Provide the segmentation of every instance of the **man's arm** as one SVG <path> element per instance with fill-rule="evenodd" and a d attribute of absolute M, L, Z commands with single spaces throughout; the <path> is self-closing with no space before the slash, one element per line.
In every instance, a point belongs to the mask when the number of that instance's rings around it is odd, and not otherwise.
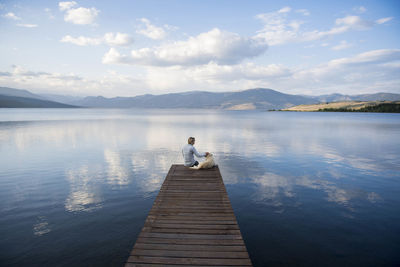
<path fill-rule="evenodd" d="M 205 157 L 208 153 L 209 152 L 204 153 L 200 153 L 195 149 L 197 148 L 193 147 L 193 153 L 198 157 Z"/>

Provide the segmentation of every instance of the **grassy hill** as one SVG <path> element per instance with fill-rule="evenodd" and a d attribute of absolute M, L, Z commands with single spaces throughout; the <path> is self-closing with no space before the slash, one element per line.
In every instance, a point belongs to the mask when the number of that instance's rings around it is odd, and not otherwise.
<path fill-rule="evenodd" d="M 400 113 L 400 101 L 344 101 L 342 102 L 322 103 L 318 104 L 304 105 L 300 105 L 285 109 L 282 111 L 292 111 L 313 112 L 317 111 L 328 112 L 379 112 Z"/>

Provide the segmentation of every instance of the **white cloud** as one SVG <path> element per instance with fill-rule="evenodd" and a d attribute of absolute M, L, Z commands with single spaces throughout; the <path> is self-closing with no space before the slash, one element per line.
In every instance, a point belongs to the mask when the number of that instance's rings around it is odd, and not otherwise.
<path fill-rule="evenodd" d="M 71 23 L 76 24 L 82 25 L 93 24 L 96 18 L 100 11 L 93 7 L 91 8 L 86 8 L 82 7 L 74 8 L 72 8 L 78 4 L 74 1 L 70 2 L 59 2 L 59 9 L 66 12 L 64 16 L 64 20 Z"/>
<path fill-rule="evenodd" d="M 75 6 L 78 4 L 74 1 L 71 1 L 67 2 L 59 2 L 59 8 L 62 12 L 63 11 L 70 9 L 74 6 Z"/>
<path fill-rule="evenodd" d="M 296 40 L 298 33 L 299 28 L 294 28 L 289 24 L 293 21 L 287 22 L 286 18 L 287 14 L 283 13 L 279 12 L 275 12 L 260 14 L 255 17 L 260 20 L 264 23 L 264 28 L 258 32 L 257 37 L 265 39 L 269 45 L 277 45 L 282 44 Z"/>
<path fill-rule="evenodd" d="M 127 75 L 119 74 L 114 71 L 110 71 L 93 79 L 88 79 L 73 73 L 63 73 L 28 70 L 20 66 L 13 66 L 12 71 L 8 72 L 0 73 L 0 86 L 5 86 L 15 88 L 36 89 L 38 90 L 31 90 L 38 93 L 47 93 L 73 95 L 79 95 L 83 96 L 92 95 L 96 96 L 101 95 L 110 97 L 118 95 L 125 96 L 131 96 L 137 94 L 144 94 L 148 92 L 143 80 Z"/>
<path fill-rule="evenodd" d="M 17 76 L 24 78 L 33 79 L 31 78 L 38 77 L 44 77 L 57 79 L 65 81 L 70 80 L 82 80 L 82 78 L 78 76 L 73 74 L 69 74 L 65 75 L 57 73 L 52 73 L 40 71 L 39 72 L 35 71 L 29 71 L 22 67 L 17 65 L 13 65 L 13 69 L 12 73 L 14 77 Z"/>
<path fill-rule="evenodd" d="M 64 18 L 66 22 L 71 22 L 71 23 L 84 25 L 87 24 L 93 24 L 93 23 L 99 12 L 100 11 L 95 8 L 86 8 L 80 7 L 80 8 L 68 10 Z"/>
<path fill-rule="evenodd" d="M 166 35 L 166 31 L 161 27 L 158 27 L 152 24 L 151 24 L 150 20 L 149 20 L 145 18 L 141 18 L 140 20 L 144 25 L 145 26 L 135 32 L 137 32 L 139 34 L 141 34 L 147 37 L 155 40 L 159 40 L 164 39 Z"/>
<path fill-rule="evenodd" d="M 189 88 L 192 90 L 204 90 L 227 91 L 238 89 L 245 89 L 257 87 L 257 85 L 264 81 L 272 83 L 277 80 L 290 78 L 292 74 L 290 69 L 282 65 L 272 64 L 265 66 L 261 66 L 251 63 L 245 63 L 234 65 L 219 65 L 213 62 L 205 65 L 193 66 L 174 66 L 165 68 L 155 67 L 148 67 L 147 70 L 146 82 L 148 87 L 154 90 L 164 91 L 164 90 L 185 91 Z"/>
<path fill-rule="evenodd" d="M 283 8 L 278 11 L 278 13 L 287 13 L 291 11 L 291 8 L 287 6 Z"/>
<path fill-rule="evenodd" d="M 34 28 L 39 26 L 36 24 L 17 24 L 17 26 L 21 27 L 30 28 Z"/>
<path fill-rule="evenodd" d="M 353 46 L 353 44 L 351 44 L 344 40 L 343 40 L 337 45 L 332 47 L 332 50 L 341 50 L 349 48 Z"/>
<path fill-rule="evenodd" d="M 343 58 L 330 61 L 330 65 L 335 66 L 339 66 L 358 64 L 362 64 L 366 63 L 371 64 L 378 64 L 387 62 L 391 62 L 400 60 L 400 49 L 382 49 L 378 50 L 374 50 L 362 53 L 350 58 Z"/>
<path fill-rule="evenodd" d="M 374 24 L 373 22 L 365 20 L 358 16 L 347 16 L 345 17 L 336 19 L 336 25 L 348 27 L 346 30 L 346 31 L 351 29 L 362 30 L 368 29 L 372 27 Z"/>
<path fill-rule="evenodd" d="M 17 16 L 12 12 L 10 12 L 8 13 L 3 15 L 4 18 L 15 20 L 21 20 L 21 18 Z"/>
<path fill-rule="evenodd" d="M 60 41 L 66 43 L 70 43 L 81 46 L 87 46 L 92 45 L 94 46 L 102 44 L 106 44 L 110 46 L 125 46 L 131 44 L 133 41 L 132 37 L 128 34 L 121 33 L 117 32 L 118 33 L 113 33 L 109 32 L 111 33 L 106 33 L 103 37 L 97 38 L 93 38 L 81 36 L 77 37 L 73 37 L 69 35 L 64 36 Z"/>
<path fill-rule="evenodd" d="M 223 66 L 212 63 L 205 65 L 187 67 L 179 66 L 165 68 L 148 67 L 146 81 L 149 88 L 160 91 L 166 90 L 171 91 L 199 90 L 228 91 L 235 89 L 245 89 L 259 87 L 271 88 L 288 93 L 318 95 L 316 94 L 338 93 L 351 94 L 385 92 L 397 92 L 400 85 L 400 49 L 371 51 L 350 57 L 336 59 L 320 65 L 309 68 L 291 68 L 281 65 L 271 64 L 266 66 L 262 66 L 251 63 L 244 63 L 236 65 L 227 65 Z"/>
<path fill-rule="evenodd" d="M 96 45 L 98 45 L 102 43 L 102 40 L 98 38 L 90 38 L 82 36 L 75 38 L 69 35 L 66 35 L 60 40 L 61 42 L 70 43 L 81 46 Z"/>
<path fill-rule="evenodd" d="M 370 51 L 356 55 L 352 57 L 342 58 L 336 59 L 312 68 L 298 71 L 293 75 L 292 88 L 297 87 L 302 84 L 310 89 L 310 91 L 317 90 L 325 90 L 329 92 L 354 93 L 365 92 L 373 92 L 382 91 L 397 92 L 400 85 L 400 69 L 398 64 L 392 64 L 400 61 L 400 49 L 383 49 Z"/>
<path fill-rule="evenodd" d="M 130 57 L 125 55 L 121 55 L 115 48 L 110 48 L 108 52 L 103 56 L 102 61 L 103 64 L 131 64 L 133 63 L 131 58 Z"/>
<path fill-rule="evenodd" d="M 109 32 L 111 33 L 106 33 L 103 38 L 105 43 L 111 46 L 123 46 L 130 45 L 133 41 L 132 37 L 128 34 L 117 32 L 118 33 L 113 33 Z"/>
<path fill-rule="evenodd" d="M 291 70 L 283 65 L 276 64 L 272 64 L 264 66 L 257 65 L 253 63 L 248 63 L 233 65 L 220 65 L 213 63 L 208 63 L 210 64 L 197 66 L 187 70 L 187 74 L 192 74 L 199 78 L 203 80 L 216 81 L 223 81 L 248 80 L 272 79 L 276 79 L 291 76 Z M 186 68 L 181 66 L 180 71 L 184 71 Z"/>
<path fill-rule="evenodd" d="M 103 63 L 126 63 L 142 65 L 164 66 L 181 65 L 185 66 L 206 64 L 210 62 L 215 62 L 219 64 L 235 64 L 246 58 L 256 57 L 266 51 L 267 45 L 263 40 L 255 38 L 247 38 L 239 36 L 238 34 L 219 30 L 216 28 L 208 32 L 202 33 L 185 41 L 179 41 L 152 48 L 144 48 L 137 50 L 132 50 L 130 56 L 122 56 L 114 49 L 110 50 L 103 58 Z"/>
<path fill-rule="evenodd" d="M 280 45 L 288 43 L 302 42 L 318 40 L 323 38 L 340 34 L 353 30 L 366 30 L 371 28 L 377 23 L 371 21 L 365 20 L 358 16 L 348 16 L 336 19 L 334 26 L 328 30 L 324 31 L 318 29 L 310 31 L 302 31 L 301 26 L 304 22 L 296 20 L 290 20 L 288 19 L 290 8 L 282 8 L 281 10 L 274 12 L 266 13 L 257 15 L 256 18 L 260 20 L 264 23 L 264 28 L 257 32 L 256 38 L 264 38 L 269 45 Z M 378 21 L 382 23 L 388 21 L 383 19 Z M 302 11 L 300 13 L 307 14 L 309 11 Z"/>
<path fill-rule="evenodd" d="M 192 90 L 227 91 L 260 87 L 270 88 L 287 93 L 313 95 L 335 93 L 352 94 L 386 92 L 399 93 L 400 83 L 400 49 L 385 49 L 370 51 L 349 57 L 335 59 L 313 67 L 291 67 L 275 64 L 270 64 L 265 66 L 246 62 L 234 65 L 219 65 L 215 62 L 194 66 L 176 66 L 162 67 L 150 66 L 134 69 L 130 75 L 110 71 L 106 74 L 95 79 L 88 79 L 71 73 L 67 74 L 32 71 L 17 66 L 11 71 L 3 70 L 0 74 L 0 85 L 18 88 L 40 88 L 54 93 L 75 94 L 85 95 L 126 96 L 149 93 L 166 93 Z M 121 62 L 131 63 L 132 58 L 121 54 L 112 47 L 104 57 L 102 61 Z"/>
<path fill-rule="evenodd" d="M 382 18 L 375 21 L 377 24 L 383 24 L 393 19 L 393 17 L 385 17 L 387 18 Z"/>

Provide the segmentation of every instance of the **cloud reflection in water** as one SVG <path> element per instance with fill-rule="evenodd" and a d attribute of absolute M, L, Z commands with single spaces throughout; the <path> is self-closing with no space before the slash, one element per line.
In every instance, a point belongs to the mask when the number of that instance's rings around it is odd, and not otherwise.
<path fill-rule="evenodd" d="M 96 184 L 96 179 L 98 176 L 95 171 L 88 166 L 82 166 L 76 170 L 68 170 L 66 176 L 70 186 L 70 192 L 65 202 L 65 209 L 70 212 L 83 211 L 91 211 L 96 209 L 101 208 L 102 199 L 101 195 L 101 191 L 97 182 Z"/>

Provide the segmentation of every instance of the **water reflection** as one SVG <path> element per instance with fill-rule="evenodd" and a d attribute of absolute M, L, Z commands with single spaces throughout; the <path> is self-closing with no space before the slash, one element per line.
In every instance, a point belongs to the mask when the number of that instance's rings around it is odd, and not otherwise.
<path fill-rule="evenodd" d="M 133 174 L 136 179 L 136 182 L 138 190 L 148 193 L 149 192 L 153 192 L 159 189 L 171 165 L 177 163 L 177 156 L 179 153 L 166 150 L 161 150 L 157 151 L 144 151 L 137 153 L 131 155 L 132 168 Z M 150 172 L 147 170 L 151 170 Z"/>
<path fill-rule="evenodd" d="M 370 225 L 385 225 L 383 234 L 391 237 L 397 228 L 391 224 L 398 220 L 400 168 L 400 117 L 388 115 L 352 114 L 332 114 L 201 111 L 74 110 L 70 116 L 67 110 L 56 111 L 47 118 L 45 113 L 24 117 L 19 121 L 0 122 L 0 152 L 3 156 L 0 165 L 0 232 L 11 240 L 13 233 L 24 230 L 4 231 L 17 220 L 29 230 L 29 234 L 42 240 L 59 230 L 80 233 L 80 227 L 93 217 L 99 225 L 98 233 L 108 229 L 119 229 L 131 223 L 121 223 L 116 227 L 109 218 L 125 218 L 138 224 L 139 231 L 146 214 L 163 181 L 172 163 L 182 163 L 181 148 L 186 142 L 188 136 L 196 136 L 198 151 L 209 151 L 213 153 L 220 168 L 237 216 L 244 227 L 243 233 L 251 233 L 253 227 L 262 240 L 273 238 L 273 233 L 259 233 L 258 228 L 267 224 L 278 233 L 284 225 L 292 227 L 286 237 L 290 244 L 310 245 L 307 240 L 315 240 L 319 237 L 309 231 L 302 240 L 300 236 L 306 224 L 309 228 L 319 228 L 321 236 L 337 236 L 341 241 L 347 237 L 333 230 L 338 224 L 344 229 L 343 233 L 351 232 L 351 226 L 342 225 L 344 219 L 356 221 L 362 231 L 370 233 L 368 226 L 362 224 L 371 221 L 370 216 L 375 216 Z M 75 224 L 59 223 L 65 218 L 70 218 Z M 281 245 L 281 236 L 277 235 L 273 243 Z M 265 251 L 273 251 L 281 246 L 272 246 Z M 121 217 L 113 212 L 126 211 Z M 6 116 L 0 112 L 0 120 Z M 312 224 L 317 217 L 318 225 Z M 300 233 L 293 238 L 292 233 Z"/>
<path fill-rule="evenodd" d="M 342 179 L 349 176 L 339 171 L 345 168 L 356 170 L 363 174 L 378 175 L 381 170 L 400 170 L 396 149 L 390 149 L 387 143 L 380 142 L 383 133 L 377 130 L 374 125 L 368 128 L 370 122 L 360 120 L 356 128 L 345 120 L 341 122 L 335 118 L 329 123 L 317 117 L 305 118 L 293 118 L 291 114 L 286 117 L 280 114 L 274 116 L 263 113 L 226 114 L 222 113 L 195 113 L 187 115 L 150 113 L 140 117 L 129 114 L 112 111 L 113 120 L 81 121 L 49 121 L 4 123 L 0 125 L 1 146 L 3 150 L 15 148 L 29 156 L 43 146 L 49 150 L 41 153 L 44 158 L 52 157 L 52 151 L 72 152 L 80 160 L 84 159 L 85 164 L 74 169 L 67 169 L 65 173 L 71 189 L 65 202 L 66 209 L 72 211 L 83 211 L 101 207 L 101 190 L 99 185 L 104 182 L 112 186 L 126 186 L 133 181 L 140 191 L 151 192 L 158 189 L 171 164 L 181 162 L 180 149 L 189 135 L 195 135 L 198 141 L 197 150 L 213 152 L 226 174 L 224 182 L 228 184 L 243 183 L 252 183 L 258 185 L 254 201 L 278 199 L 281 195 L 290 198 L 296 195 L 296 185 L 323 191 L 328 195 L 327 200 L 343 205 L 348 204 L 352 198 L 346 189 L 341 188 L 331 179 Z M 286 164 L 301 165 L 305 169 L 311 165 L 324 168 L 322 177 L 318 168 L 304 175 L 292 171 L 282 174 L 272 172 Z M 104 166 L 99 168 L 99 158 L 95 155 L 103 147 Z M 368 199 L 380 199 L 379 194 L 375 193 Z M 370 130 L 367 135 L 360 131 L 357 127 Z M 86 159 L 93 155 L 97 157 L 94 162 Z M 393 127 L 393 121 L 388 121 L 389 126 Z M 335 128 L 335 135 L 329 134 Z M 285 124 L 281 123 L 282 118 L 286 120 Z M 374 156 L 366 152 L 367 148 Z M 370 144 L 366 149 L 365 142 Z M 101 178 L 102 173 L 107 174 Z"/>
<path fill-rule="evenodd" d="M 78 169 L 68 170 L 66 174 L 67 179 L 69 183 L 70 189 L 69 195 L 65 201 L 65 209 L 70 212 L 83 211 L 92 211 L 101 207 L 102 200 L 100 187 L 98 183 L 96 182 L 96 178 L 100 178 L 93 169 L 93 165 L 89 171 L 89 166 L 82 166 Z"/>
<path fill-rule="evenodd" d="M 35 223 L 33 226 L 33 232 L 35 236 L 41 236 L 46 234 L 50 232 L 51 230 L 47 221 L 46 217 L 44 216 L 39 216 L 37 219 L 36 225 Z"/>
<path fill-rule="evenodd" d="M 104 154 L 105 162 L 108 164 L 107 169 L 107 182 L 112 185 L 126 185 L 130 182 L 129 179 L 129 175 L 128 171 L 129 169 L 122 165 L 121 159 L 119 153 L 115 151 L 112 151 L 108 149 L 107 148 L 104 152 Z"/>

